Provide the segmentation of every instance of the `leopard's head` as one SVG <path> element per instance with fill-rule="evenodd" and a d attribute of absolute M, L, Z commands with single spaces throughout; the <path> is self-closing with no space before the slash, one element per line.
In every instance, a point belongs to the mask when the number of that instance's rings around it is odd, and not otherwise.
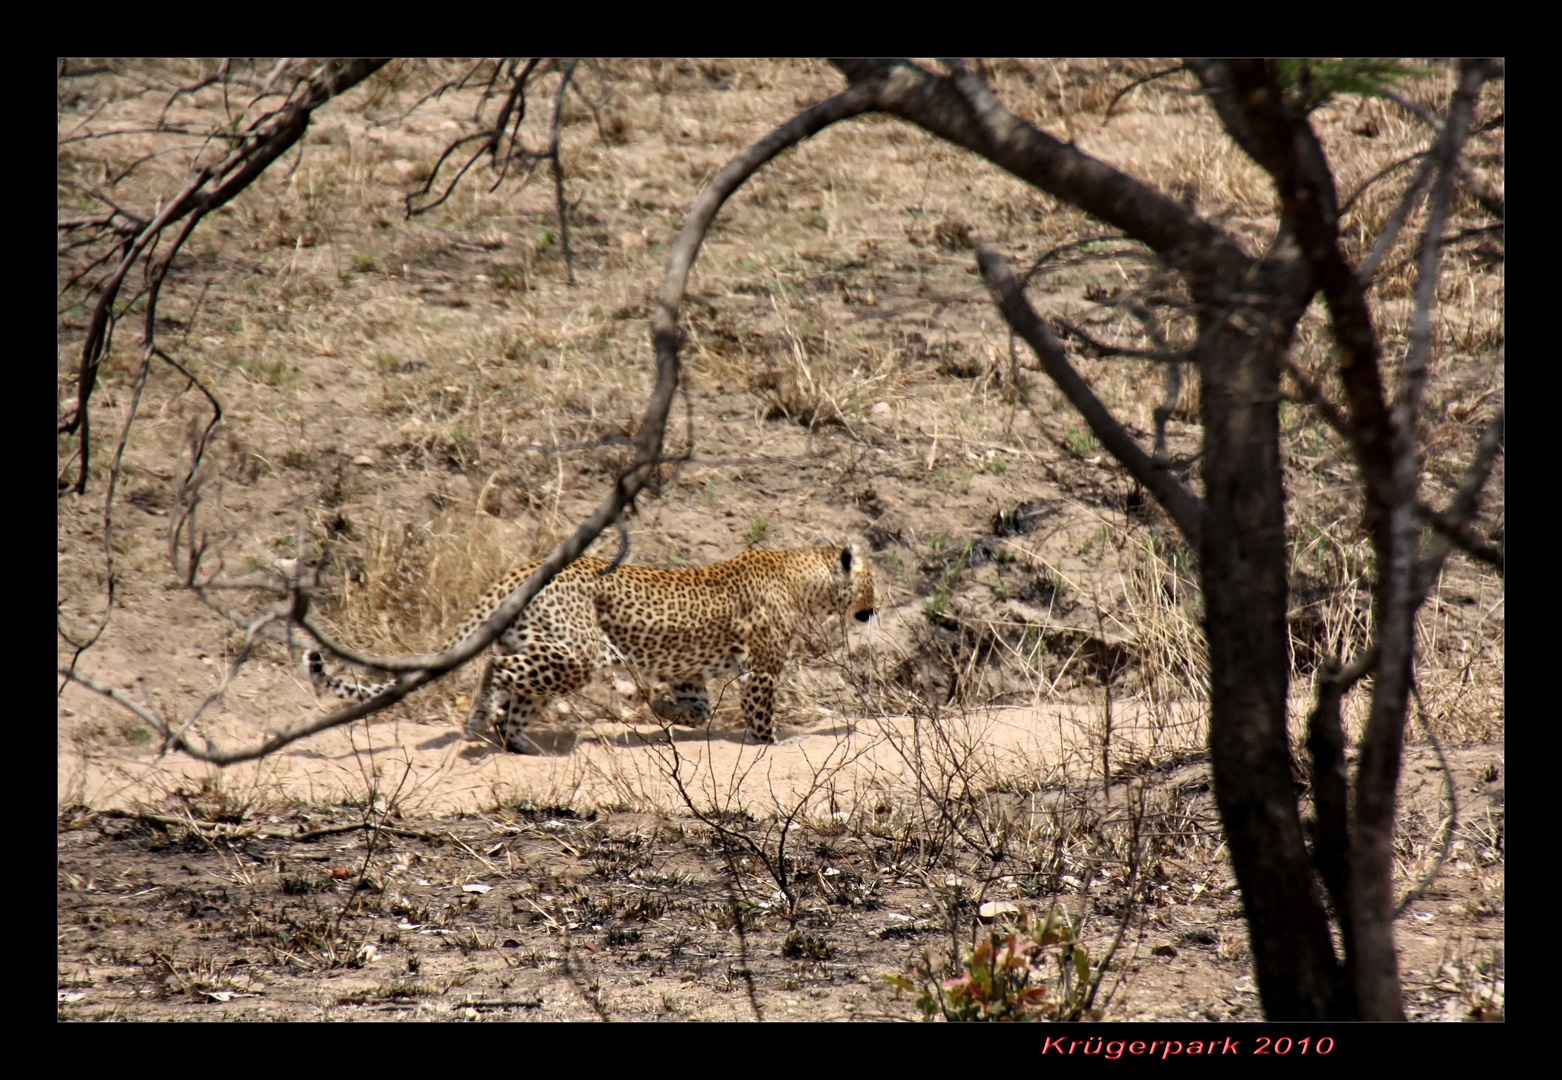
<path fill-rule="evenodd" d="M 877 606 L 877 594 L 872 570 L 859 545 L 850 541 L 845 547 L 833 548 L 830 605 L 832 611 L 851 615 L 859 622 L 866 623 L 874 616 Z"/>

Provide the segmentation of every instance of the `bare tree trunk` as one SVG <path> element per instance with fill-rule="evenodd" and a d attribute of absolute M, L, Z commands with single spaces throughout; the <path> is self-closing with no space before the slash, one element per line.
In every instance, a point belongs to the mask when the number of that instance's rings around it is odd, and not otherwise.
<path fill-rule="evenodd" d="M 1291 281 L 1275 281 L 1282 299 L 1270 302 L 1269 318 L 1229 317 L 1200 359 L 1204 445 L 1205 514 L 1199 550 L 1211 673 L 1211 748 L 1214 785 L 1249 926 L 1257 981 L 1269 1019 L 1322 1019 L 1331 1014 L 1338 980 L 1337 965 L 1291 779 L 1286 724 L 1289 663 L 1287 613 L 1288 577 L 1278 406 L 1283 352 L 1300 312 L 1294 258 L 1267 259 L 1265 267 L 1286 270 Z"/>

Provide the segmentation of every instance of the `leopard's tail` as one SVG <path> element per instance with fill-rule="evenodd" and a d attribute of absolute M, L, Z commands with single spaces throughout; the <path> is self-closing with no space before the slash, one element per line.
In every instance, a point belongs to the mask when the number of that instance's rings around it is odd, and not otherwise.
<path fill-rule="evenodd" d="M 377 683 L 366 683 L 357 678 L 340 674 L 331 674 L 326 671 L 322 652 L 309 648 L 304 654 L 304 665 L 309 678 L 317 692 L 328 692 L 344 700 L 358 702 L 366 701 L 387 689 L 393 684 L 394 680 L 387 680 Z"/>

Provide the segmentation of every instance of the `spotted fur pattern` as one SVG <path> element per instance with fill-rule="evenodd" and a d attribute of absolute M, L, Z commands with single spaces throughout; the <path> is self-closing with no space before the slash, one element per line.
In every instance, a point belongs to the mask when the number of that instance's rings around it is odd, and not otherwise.
<path fill-rule="evenodd" d="M 465 731 L 476 737 L 494 723 L 508 750 L 523 754 L 533 749 L 525 730 L 552 699 L 580 687 L 615 654 L 647 681 L 667 683 L 673 696 L 651 702 L 652 712 L 671 723 L 701 724 L 710 718 L 709 681 L 740 679 L 742 713 L 748 730 L 761 742 L 772 742 L 775 690 L 799 623 L 808 615 L 849 614 L 866 623 L 876 607 L 875 580 L 857 545 L 812 547 L 770 552 L 752 551 L 707 568 L 672 570 L 623 566 L 602 577 L 609 564 L 596 558 L 581 558 L 558 574 L 501 635 L 485 665 Z M 534 563 L 514 568 L 492 586 L 471 610 L 447 648 L 467 639 L 541 564 Z M 328 674 L 318 651 L 305 654 L 313 685 L 350 700 L 363 701 L 387 687 Z"/>

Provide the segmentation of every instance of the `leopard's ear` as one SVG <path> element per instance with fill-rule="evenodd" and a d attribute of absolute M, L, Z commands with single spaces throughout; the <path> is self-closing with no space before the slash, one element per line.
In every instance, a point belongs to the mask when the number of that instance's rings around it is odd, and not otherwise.
<path fill-rule="evenodd" d="M 841 549 L 840 559 L 842 569 L 846 574 L 850 575 L 852 570 L 853 554 L 853 548 L 849 545 Z"/>

